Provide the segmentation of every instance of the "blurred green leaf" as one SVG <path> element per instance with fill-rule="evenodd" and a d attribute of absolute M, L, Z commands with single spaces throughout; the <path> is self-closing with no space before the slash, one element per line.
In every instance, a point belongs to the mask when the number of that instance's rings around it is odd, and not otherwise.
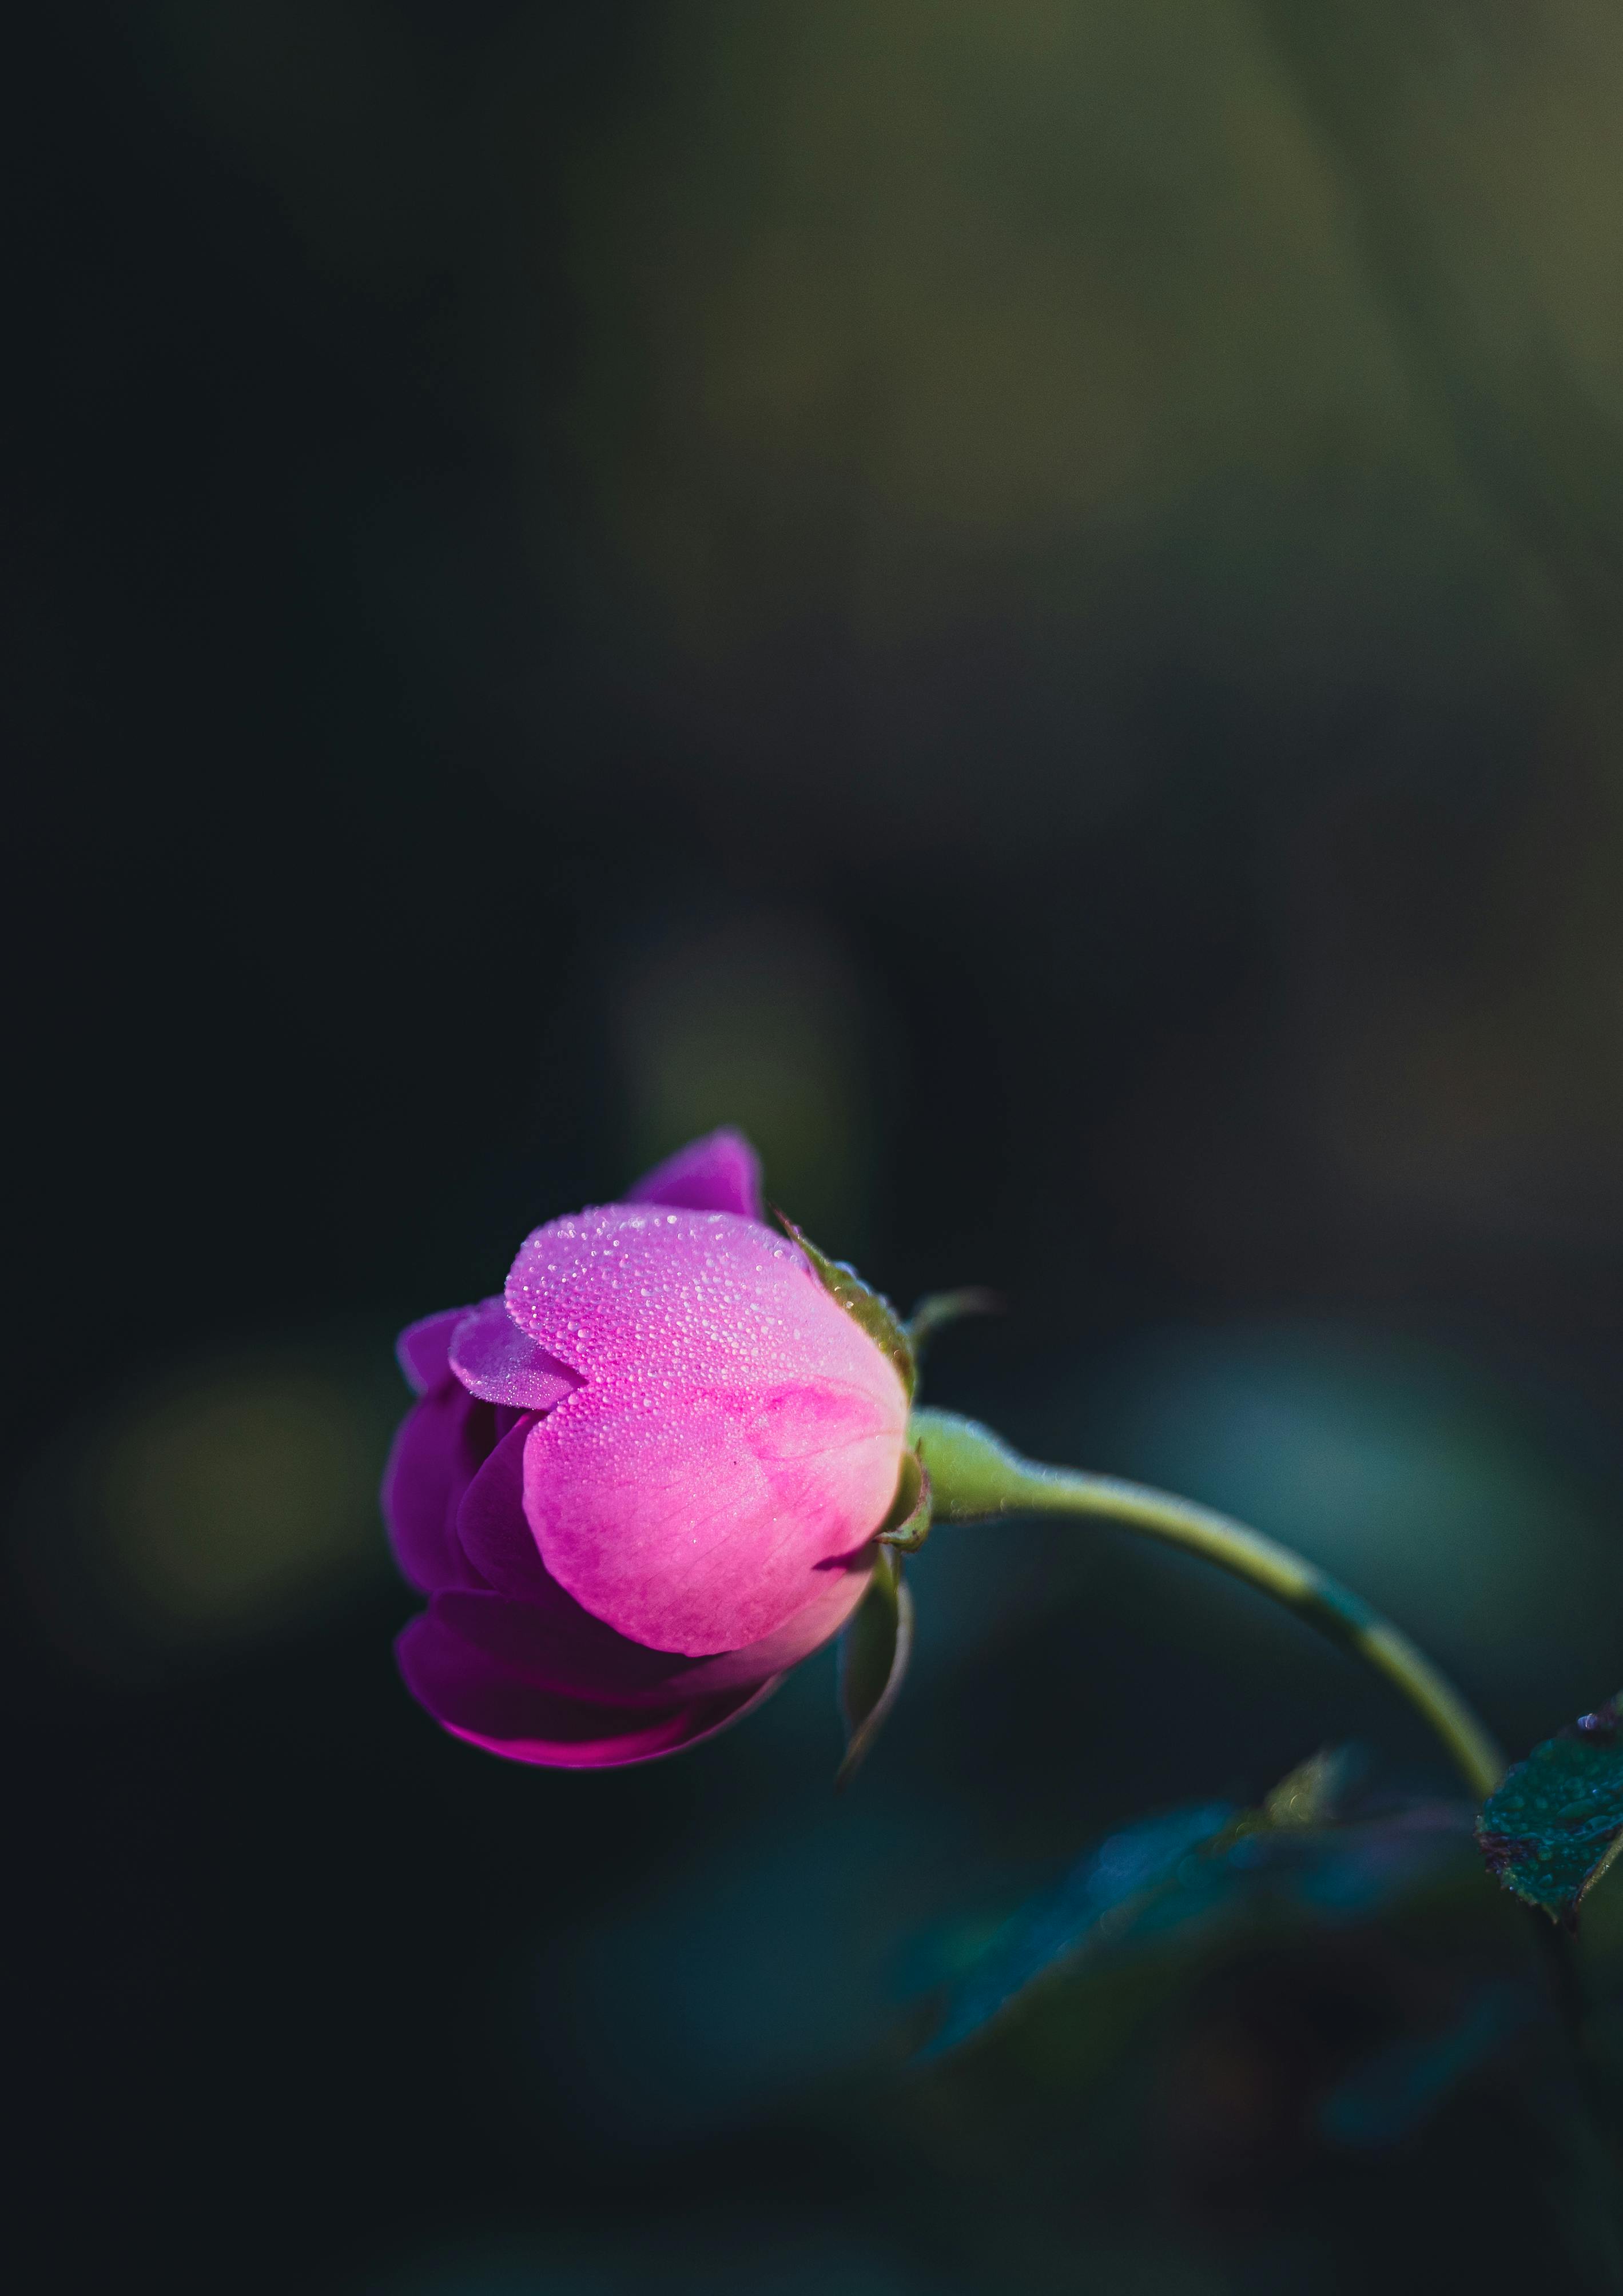
<path fill-rule="evenodd" d="M 974 1286 L 925 1296 L 917 1302 L 904 1326 L 917 1363 L 921 1356 L 938 1331 L 960 1319 L 1001 1312 L 1003 1303 L 998 1295 L 987 1288 Z"/>
<path fill-rule="evenodd" d="M 840 1637 L 839 1697 L 848 1734 L 845 1752 L 836 1776 L 836 1786 L 847 1784 L 867 1753 L 900 1692 L 910 1652 L 913 1622 L 911 1598 L 902 1580 L 902 1555 L 882 1547 L 867 1593 Z"/>
<path fill-rule="evenodd" d="M 1346 2150 L 1377 2150 L 1405 2141 L 1418 2132 L 1459 2088 L 1520 2033 L 1536 2013 L 1536 2000 L 1530 1988 L 1497 1978 L 1477 1988 L 1439 2030 L 1401 2036 L 1363 2058 L 1324 2095 L 1316 2116 L 1320 2131 L 1331 2144 Z"/>
<path fill-rule="evenodd" d="M 1294 1770 L 1255 1808 L 1215 1801 L 1192 1805 L 1124 1827 L 1091 1849 L 1058 1884 L 1016 1912 L 952 1983 L 939 2027 L 921 2054 L 928 2061 L 960 2046 L 1038 1988 L 1070 1989 L 1089 1966 L 1112 1952 L 1178 1936 L 1191 1945 L 1217 1923 L 1270 1913 L 1327 1924 L 1361 1920 L 1454 1858 L 1466 1838 L 1470 1813 L 1455 1805 L 1413 1805 L 1348 1824 L 1337 1822 L 1352 1761 L 1347 1749 L 1320 1752 Z"/>
<path fill-rule="evenodd" d="M 1235 1822 L 1235 1838 L 1264 1832 L 1321 1827 L 1332 1822 L 1347 1785 L 1352 1759 L 1347 1748 L 1323 1749 L 1296 1767 L 1270 1792 L 1257 1809 Z"/>
<path fill-rule="evenodd" d="M 1095 1956 L 1132 1931 L 1156 1902 L 1173 1891 L 1193 1853 L 1210 1847 L 1239 1815 L 1232 1804 L 1215 1801 L 1189 1806 L 1124 1827 L 1098 1844 L 1051 1890 L 1021 1907 L 993 1938 L 950 1992 L 942 2022 L 921 2054 L 926 2060 L 937 2058 L 979 2033 L 1036 1982 Z"/>
<path fill-rule="evenodd" d="M 1579 1718 L 1512 1767 L 1477 1819 L 1477 1838 L 1490 1872 L 1516 1897 L 1573 1928 L 1583 1898 L 1607 1870 L 1623 1843 L 1623 1693 Z"/>

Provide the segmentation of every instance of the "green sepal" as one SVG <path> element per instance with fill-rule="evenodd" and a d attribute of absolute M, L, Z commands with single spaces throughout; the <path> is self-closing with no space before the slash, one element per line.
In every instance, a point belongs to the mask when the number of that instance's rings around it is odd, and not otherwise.
<path fill-rule="evenodd" d="M 841 1635 L 839 1649 L 839 1700 L 848 1740 L 836 1779 L 836 1789 L 847 1784 L 866 1755 L 900 1693 L 910 1652 L 913 1628 L 912 1599 L 902 1580 L 903 1557 L 882 1546 L 863 1598 Z"/>
<path fill-rule="evenodd" d="M 896 1494 L 886 1517 L 875 1535 L 881 1545 L 905 1554 L 916 1554 L 926 1541 L 933 1521 L 934 1495 L 930 1479 L 916 1447 L 903 1452 Z"/>
<path fill-rule="evenodd" d="M 847 1263 L 836 1262 L 814 1245 L 798 1226 L 774 1206 L 774 1214 L 785 1232 L 803 1253 L 828 1293 L 853 1319 L 898 1370 L 910 1404 L 917 1384 L 917 1362 L 908 1331 L 886 1297 L 868 1285 Z"/>
<path fill-rule="evenodd" d="M 963 1318 L 1001 1312 L 1003 1303 L 996 1293 L 978 1286 L 926 1295 L 915 1306 L 904 1325 L 917 1362 L 922 1359 L 923 1351 L 939 1330 Z"/>
<path fill-rule="evenodd" d="M 1477 1839 L 1487 1866 L 1507 1890 L 1569 1928 L 1576 1928 L 1579 1905 L 1623 1849 L 1623 1693 L 1538 1745 L 1526 1759 L 1512 1767 L 1484 1806 L 1476 1824 Z"/>

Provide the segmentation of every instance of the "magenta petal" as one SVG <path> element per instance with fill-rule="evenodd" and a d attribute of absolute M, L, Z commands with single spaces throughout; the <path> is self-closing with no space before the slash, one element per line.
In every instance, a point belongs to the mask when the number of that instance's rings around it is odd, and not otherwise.
<path fill-rule="evenodd" d="M 491 1403 L 525 1412 L 546 1412 L 580 1384 L 580 1375 L 567 1369 L 514 1324 L 500 1297 L 485 1300 L 462 1316 L 449 1341 L 449 1369 L 468 1392 Z"/>
<path fill-rule="evenodd" d="M 456 1538 L 455 1523 L 462 1496 L 493 1446 L 496 1435 L 495 1416 L 490 1406 L 472 1400 L 453 1382 L 416 1403 L 397 1432 L 385 1470 L 381 1494 L 383 1510 L 397 1563 L 407 1578 L 423 1592 L 482 1587 L 486 1581 L 469 1564 Z"/>
<path fill-rule="evenodd" d="M 577 1738 L 506 1737 L 444 1722 L 442 1726 L 454 1736 L 498 1756 L 534 1765 L 573 1768 L 622 1767 L 664 1758 L 683 1751 L 727 1730 L 759 1708 L 780 1685 L 778 1678 L 735 1699 L 713 1699 L 658 1717 L 626 1715 L 581 1703 L 571 1705 L 569 1716 L 573 1726 L 595 1734 Z"/>
<path fill-rule="evenodd" d="M 586 1612 L 555 1582 L 548 1580 L 544 1598 L 518 1601 L 496 1593 L 446 1593 L 436 1597 L 433 1613 L 465 1641 L 540 1689 L 603 1703 L 640 1708 L 661 1707 L 750 1688 L 788 1670 L 836 1635 L 854 1610 L 869 1581 L 867 1566 L 828 1574 L 827 1587 L 785 1628 L 740 1650 L 699 1660 L 650 1650 L 621 1636 Z"/>
<path fill-rule="evenodd" d="M 554 1767 L 590 1767 L 630 1764 L 674 1753 L 731 1725 L 770 1693 L 777 1683 L 652 1710 L 630 1710 L 559 1695 L 540 1688 L 465 1642 L 432 1611 L 409 1622 L 396 1644 L 398 1662 L 409 1692 L 452 1734 L 508 1759 Z"/>
<path fill-rule="evenodd" d="M 451 1377 L 448 1353 L 452 1332 L 470 1310 L 465 1307 L 436 1313 L 415 1322 L 400 1333 L 396 1345 L 397 1357 L 407 1380 L 417 1395 L 425 1395 Z"/>
<path fill-rule="evenodd" d="M 678 1208 L 731 1212 L 760 1223 L 764 1221 L 760 1160 L 748 1141 L 736 1129 L 726 1127 L 688 1144 L 652 1169 L 626 1191 L 624 1201 L 663 1204 Z"/>
<path fill-rule="evenodd" d="M 523 1418 L 503 1436 L 463 1492 L 456 1523 L 457 1543 L 478 1575 L 491 1589 L 509 1598 L 548 1604 L 556 1598 L 578 1609 L 548 1573 L 523 1507 L 523 1449 L 529 1428 L 537 1423 L 533 1415 Z"/>

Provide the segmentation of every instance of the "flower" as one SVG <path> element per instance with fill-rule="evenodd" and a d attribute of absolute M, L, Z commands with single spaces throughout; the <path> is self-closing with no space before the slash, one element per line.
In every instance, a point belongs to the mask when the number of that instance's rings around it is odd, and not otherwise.
<path fill-rule="evenodd" d="M 740 1135 L 724 1130 L 688 1145 L 613 1203 L 551 1221 L 524 1239 L 500 1297 L 424 1318 L 401 1333 L 399 1358 L 419 1398 L 398 1433 L 383 1481 L 383 1505 L 399 1567 L 431 1603 L 401 1634 L 398 1659 L 410 1693 L 452 1734 L 514 1759 L 564 1767 L 618 1766 L 674 1752 L 729 1725 L 769 1695 L 787 1670 L 837 1633 L 867 1592 L 878 1551 L 874 1542 L 905 1481 L 908 1393 L 896 1363 L 831 1292 L 809 1253 L 764 1223 L 755 1155 Z"/>

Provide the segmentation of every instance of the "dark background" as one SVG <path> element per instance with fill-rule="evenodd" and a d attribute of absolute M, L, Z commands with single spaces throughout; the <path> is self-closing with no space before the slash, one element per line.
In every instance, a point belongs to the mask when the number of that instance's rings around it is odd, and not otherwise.
<path fill-rule="evenodd" d="M 1348 2156 L 1316 2135 L 1315 2105 L 1369 2037 L 1437 2023 L 1457 1948 L 1368 1932 L 1222 1960 L 1047 2154 L 1000 2088 L 931 2102 L 891 2074 L 917 1940 L 999 1908 L 1108 1824 L 1184 1796 L 1256 1792 L 1325 1737 L 1355 1734 L 1395 1787 L 1446 1792 L 1435 1756 L 1394 1703 L 1254 1600 L 1100 1533 L 943 1532 L 920 1561 L 919 1677 L 853 1794 L 827 1792 L 839 1738 L 825 1660 L 744 1730 L 681 1761 L 600 1777 L 508 1768 L 441 1737 L 398 1686 L 388 1645 L 411 1604 L 385 1561 L 372 1493 L 400 1390 L 388 1349 L 400 1322 L 493 1288 L 522 1233 L 723 1119 L 755 1135 L 776 1199 L 894 1294 L 985 1281 L 1009 1313 L 942 1341 L 931 1390 L 1054 1456 L 1174 1483 L 1295 1539 L 1425 1639 L 1519 1749 L 1623 1678 L 1623 29 L 1600 2 L 881 1 L 134 1 L 32 14 L 8 71 L 13 496 L 5 526 L 14 1260 L 5 1625 L 29 2286 L 589 2296 L 622 2290 L 1237 2292 L 1586 2283 L 1560 2244 L 1575 2217 L 1519 2076 L 1463 2074 L 1404 2140 Z"/>

